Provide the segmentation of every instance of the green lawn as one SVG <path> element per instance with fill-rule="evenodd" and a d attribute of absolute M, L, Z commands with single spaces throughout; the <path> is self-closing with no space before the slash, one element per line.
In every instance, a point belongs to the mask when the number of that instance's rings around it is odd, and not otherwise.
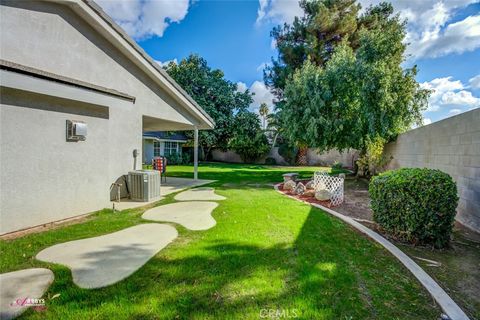
<path fill-rule="evenodd" d="M 47 293 L 47 310 L 43 313 L 30 311 L 24 314 L 25 318 L 81 319 L 258 319 L 262 316 L 277 314 L 286 318 L 296 316 L 300 319 L 437 319 L 441 312 L 428 294 L 407 270 L 381 247 L 336 219 L 321 211 L 277 193 L 269 184 L 281 180 L 281 173 L 294 170 L 307 178 L 318 168 L 288 168 L 241 165 L 205 164 L 200 167 L 200 178 L 219 180 L 213 184 L 219 194 L 227 197 L 213 213 L 218 225 L 208 231 L 190 231 L 176 225 L 180 236 L 129 278 L 109 287 L 93 290 L 80 289 L 72 283 L 69 269 L 56 265 L 39 262 L 34 259 L 36 253 L 53 244 L 107 233 L 144 222 L 140 217 L 145 209 L 127 210 L 119 213 L 103 210 L 82 223 L 13 240 L 0 242 L 0 273 L 34 266 L 51 268 L 55 274 L 55 281 Z M 185 166 L 170 166 L 169 176 L 192 177 L 192 168 Z M 160 205 L 174 201 L 171 195 L 154 205 Z M 58 293 L 59 297 L 52 300 L 48 298 Z"/>

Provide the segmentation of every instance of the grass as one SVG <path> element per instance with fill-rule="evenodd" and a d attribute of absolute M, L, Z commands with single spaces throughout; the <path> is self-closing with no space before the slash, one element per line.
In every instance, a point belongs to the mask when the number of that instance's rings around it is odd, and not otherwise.
<path fill-rule="evenodd" d="M 213 213 L 218 225 L 206 231 L 189 231 L 178 225 L 179 237 L 130 277 L 112 286 L 94 290 L 80 289 L 72 283 L 69 269 L 61 266 L 39 262 L 33 256 L 42 249 L 57 243 L 109 233 L 144 222 L 140 217 L 145 208 L 122 211 L 118 213 L 102 210 L 83 223 L 7 241 L 0 241 L 0 273 L 30 267 L 48 267 L 55 272 L 55 281 L 47 293 L 47 310 L 43 312 L 27 311 L 23 317 L 35 319 L 256 319 L 264 315 L 295 316 L 300 319 L 437 319 L 440 311 L 428 294 L 406 269 L 380 246 L 356 232 L 351 228 L 320 210 L 288 198 L 276 192 L 269 184 L 281 180 L 281 173 L 292 171 L 299 172 L 302 177 L 309 177 L 317 168 L 288 168 L 241 165 L 207 164 L 200 167 L 200 178 L 219 180 L 213 184 L 217 193 L 227 197 Z M 169 167 L 169 176 L 192 177 L 192 168 L 185 166 Z M 171 195 L 154 205 L 160 205 L 174 201 Z M 56 294 L 61 294 L 57 299 L 48 299 Z"/>
<path fill-rule="evenodd" d="M 410 256 L 430 275 L 435 279 L 465 312 L 472 319 L 480 319 L 480 243 L 467 238 L 459 230 L 455 230 L 450 248 L 439 250 L 421 246 L 413 246 L 397 242 L 394 242 L 399 248 Z M 417 259 L 416 257 L 426 258 L 440 263 L 440 266 L 433 266 L 428 262 Z"/>

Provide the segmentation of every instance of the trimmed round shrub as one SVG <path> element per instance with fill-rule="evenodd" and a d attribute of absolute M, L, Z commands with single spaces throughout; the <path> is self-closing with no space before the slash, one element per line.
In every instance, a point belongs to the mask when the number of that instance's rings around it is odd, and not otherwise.
<path fill-rule="evenodd" d="M 265 164 L 268 165 L 276 165 L 277 163 L 275 159 L 276 158 L 268 157 L 265 160 Z"/>
<path fill-rule="evenodd" d="M 449 242 L 453 226 L 458 200 L 456 185 L 451 176 L 439 170 L 414 168 L 404 168 L 383 173 L 373 178 L 370 183 L 369 190 L 374 221 L 390 234 L 399 239 L 417 244 L 428 244 L 440 248 L 447 246 Z"/>

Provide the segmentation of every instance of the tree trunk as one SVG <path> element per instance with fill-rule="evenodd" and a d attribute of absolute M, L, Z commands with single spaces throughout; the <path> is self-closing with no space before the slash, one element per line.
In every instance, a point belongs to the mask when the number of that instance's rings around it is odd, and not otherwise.
<path fill-rule="evenodd" d="M 274 137 L 272 145 L 272 150 L 274 148 L 279 134 L 280 133 L 276 132 Z"/>
<path fill-rule="evenodd" d="M 306 166 L 308 163 L 307 158 L 308 146 L 301 146 L 303 147 L 299 147 L 297 155 L 296 164 L 300 166 Z"/>
<path fill-rule="evenodd" d="M 366 165 L 365 167 L 366 152 L 365 150 L 361 150 L 358 157 L 357 161 L 355 161 L 354 169 L 354 173 L 357 178 L 364 177 L 366 177 Z"/>
<path fill-rule="evenodd" d="M 209 161 L 212 159 L 209 159 L 212 147 L 210 147 L 212 146 L 208 147 L 205 156 L 204 154 L 205 160 L 205 161 Z"/>

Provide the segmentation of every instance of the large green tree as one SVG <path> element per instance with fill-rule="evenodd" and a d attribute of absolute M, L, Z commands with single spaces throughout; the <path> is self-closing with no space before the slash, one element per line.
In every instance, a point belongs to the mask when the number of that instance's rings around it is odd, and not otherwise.
<path fill-rule="evenodd" d="M 384 143 L 403 131 L 407 130 L 412 124 L 421 122 L 421 112 L 426 106 L 429 91 L 421 89 L 415 79 L 416 69 L 403 69 L 401 65 L 404 59 L 405 46 L 402 42 L 404 35 L 404 29 L 401 23 L 393 24 L 389 23 L 375 30 L 363 29 L 359 35 L 359 47 L 355 51 L 346 43 L 340 44 L 325 65 L 320 67 L 308 60 L 295 73 L 291 79 L 287 81 L 284 94 L 284 104 L 279 107 L 285 133 L 289 138 L 306 143 L 321 150 L 354 148 L 366 152 L 377 146 L 381 149 Z"/>
<path fill-rule="evenodd" d="M 229 143 L 229 148 L 233 150 L 240 155 L 243 161 L 248 163 L 253 162 L 267 153 L 270 148 L 268 142 L 267 138 L 260 126 L 259 116 L 252 112 L 246 110 L 235 114 L 233 135 Z"/>
<path fill-rule="evenodd" d="M 177 64 L 172 62 L 166 67 L 166 71 L 212 118 L 215 122 L 215 128 L 212 130 L 206 130 L 200 131 L 199 138 L 199 143 L 206 158 L 213 147 L 226 150 L 233 133 L 234 123 L 234 115 L 239 112 L 246 111 L 253 100 L 252 95 L 248 90 L 241 92 L 237 91 L 237 85 L 225 79 L 223 71 L 216 69 L 211 69 L 208 65 L 206 60 L 197 55 L 192 55 L 182 60 Z M 187 135 L 191 135 L 191 132 L 186 132 Z"/>

